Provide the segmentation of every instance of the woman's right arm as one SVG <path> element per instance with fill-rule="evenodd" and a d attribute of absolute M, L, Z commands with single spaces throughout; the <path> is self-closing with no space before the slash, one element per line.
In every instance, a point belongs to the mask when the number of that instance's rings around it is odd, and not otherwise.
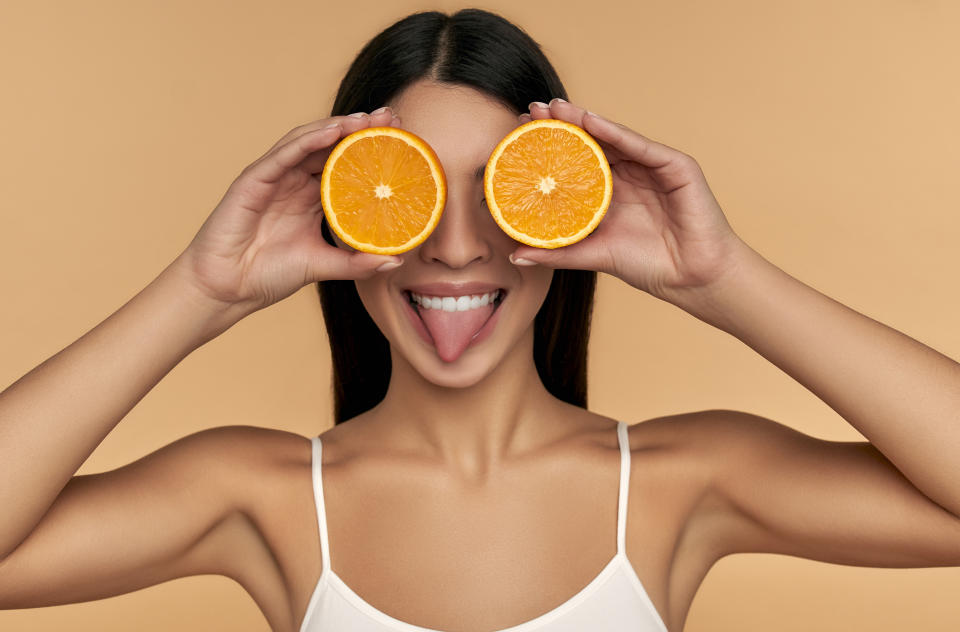
<path fill-rule="evenodd" d="M 215 428 L 190 435 L 119 469 L 94 475 L 74 476 L 78 468 L 139 400 L 187 355 L 249 314 L 281 300 L 307 284 L 326 279 L 357 279 L 371 277 L 381 263 L 398 259 L 339 249 L 322 240 L 319 174 L 332 146 L 344 135 L 368 126 L 397 124 L 390 111 L 375 116 L 333 117 L 293 129 L 238 176 L 187 248 L 160 275 L 110 317 L 0 393 L 0 581 L 0 608 L 30 607 L 110 596 L 169 579 L 188 569 L 177 561 L 240 507 L 241 495 L 258 493 L 241 487 L 242 476 L 220 476 L 249 462 L 252 452 L 243 447 L 257 430 L 243 427 Z"/>
<path fill-rule="evenodd" d="M 130 301 L 82 337 L 23 376 L 0 394 L 0 514 L 0 560 L 14 550 L 34 529 L 68 481 L 113 428 L 175 365 L 197 348 L 234 324 L 242 315 L 199 294 L 188 281 L 180 259 L 176 260 Z"/>

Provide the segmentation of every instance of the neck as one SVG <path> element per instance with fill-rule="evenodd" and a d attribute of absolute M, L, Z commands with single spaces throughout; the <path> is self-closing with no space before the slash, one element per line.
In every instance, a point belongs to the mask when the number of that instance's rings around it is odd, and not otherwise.
<path fill-rule="evenodd" d="M 393 360 L 390 384 L 386 396 L 370 413 L 369 424 L 376 426 L 378 435 L 398 449 L 415 451 L 450 468 L 478 477 L 514 455 L 535 448 L 558 431 L 559 409 L 567 405 L 547 391 L 538 375 L 533 358 L 533 326 L 493 371 L 477 382 L 465 387 L 439 386 L 427 380 L 397 352 L 391 353 Z"/>

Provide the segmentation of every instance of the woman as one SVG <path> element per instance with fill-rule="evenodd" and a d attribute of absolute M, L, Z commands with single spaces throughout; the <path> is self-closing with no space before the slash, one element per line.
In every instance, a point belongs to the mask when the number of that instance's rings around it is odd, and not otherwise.
<path fill-rule="evenodd" d="M 142 292 L 90 332 L 1 393 L 0 492 L 7 518 L 0 525 L 0 608 L 25 608 L 103 598 L 192 574 L 221 574 L 237 580 L 254 598 L 274 630 L 681 630 L 697 587 L 716 560 L 736 552 L 774 552 L 845 564 L 895 567 L 960 565 L 960 494 L 955 413 L 960 407 L 960 369 L 955 361 L 806 287 L 762 258 L 732 231 L 694 159 L 571 103 L 546 59 L 523 32 L 488 12 L 464 11 L 450 17 L 434 13 L 412 15 L 384 31 L 364 48 L 342 82 L 331 117 L 293 129 L 239 176 L 188 247 Z M 744 411 L 709 410 L 626 424 L 585 409 L 586 343 L 595 274 L 609 273 L 741 339 L 823 399 L 870 440 L 859 443 L 824 442 Z M 261 428 L 226 426 L 198 432 L 114 472 L 74 478 L 77 468 L 140 398 L 184 357 L 246 316 L 318 281 L 335 364 L 336 427 L 315 438 Z M 614 201 L 598 230 L 578 244 L 552 252 L 519 246 L 499 230 L 482 203 L 481 171 L 496 142 L 525 119 L 549 117 L 578 123 L 601 143 L 614 171 Z M 448 199 L 441 223 L 420 247 L 395 258 L 352 252 L 324 227 L 317 178 L 332 145 L 352 131 L 376 125 L 398 125 L 423 137 L 438 153 L 447 177 Z M 487 327 L 453 361 L 440 360 L 432 339 L 419 337 L 412 292 L 439 297 L 501 292 Z"/>

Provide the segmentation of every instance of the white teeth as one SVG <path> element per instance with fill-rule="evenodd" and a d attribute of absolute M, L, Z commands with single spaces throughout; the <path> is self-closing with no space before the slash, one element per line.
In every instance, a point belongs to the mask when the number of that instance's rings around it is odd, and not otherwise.
<path fill-rule="evenodd" d="M 429 296 L 425 296 L 412 292 L 411 295 L 414 301 L 424 309 L 441 309 L 448 312 L 463 311 L 474 309 L 490 304 L 500 296 L 500 289 L 493 292 L 480 295 L 467 295 L 456 297 L 449 296 L 445 297 Z"/>

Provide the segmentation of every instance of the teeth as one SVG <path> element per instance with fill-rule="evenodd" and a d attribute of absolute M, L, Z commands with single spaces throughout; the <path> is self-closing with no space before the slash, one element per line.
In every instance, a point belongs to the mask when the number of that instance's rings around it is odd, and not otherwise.
<path fill-rule="evenodd" d="M 471 309 L 475 309 L 493 302 L 500 296 L 500 289 L 493 292 L 480 295 L 476 295 L 455 297 L 449 296 L 445 297 L 429 296 L 422 295 L 412 292 L 410 293 L 414 302 L 418 304 L 424 309 L 441 309 L 448 312 L 463 311 Z"/>

